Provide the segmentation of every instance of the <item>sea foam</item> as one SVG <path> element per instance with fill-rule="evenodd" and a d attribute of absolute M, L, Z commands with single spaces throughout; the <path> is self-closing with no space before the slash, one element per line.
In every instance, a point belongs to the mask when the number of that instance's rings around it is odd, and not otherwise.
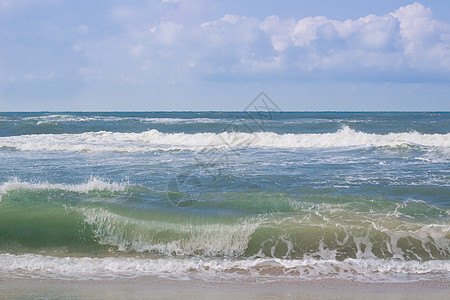
<path fill-rule="evenodd" d="M 124 183 L 109 182 L 98 178 L 92 177 L 87 182 L 79 184 L 58 184 L 46 182 L 42 182 L 36 183 L 23 181 L 17 178 L 10 179 L 9 181 L 5 182 L 0 185 L 0 201 L 1 199 L 1 195 L 6 194 L 13 190 L 57 190 L 73 192 L 80 193 L 87 193 L 91 191 L 104 191 L 115 192 L 126 191 L 128 185 Z"/>
<path fill-rule="evenodd" d="M 15 277 L 56 278 L 65 280 L 80 279 L 78 280 L 125 278 L 145 276 L 152 276 L 187 279 L 196 278 L 211 280 L 217 279 L 224 280 L 238 280 L 242 278 L 255 278 L 263 281 L 278 278 L 305 280 L 330 279 L 342 279 L 362 281 L 407 282 L 431 279 L 445 280 L 447 274 L 450 270 L 450 261 L 428 261 L 424 262 L 412 261 L 398 261 L 391 259 L 347 259 L 343 261 L 306 259 L 302 260 L 268 259 L 264 258 L 256 259 L 243 259 L 231 260 L 227 259 L 177 258 L 156 258 L 152 259 L 127 257 L 106 257 L 102 258 L 86 257 L 59 257 L 30 254 L 19 255 L 7 254 L 0 254 L 0 271 L 3 276 Z"/>
<path fill-rule="evenodd" d="M 31 121 L 37 121 L 36 125 L 46 124 L 69 123 L 98 121 L 109 122 L 132 121 L 136 121 L 144 123 L 178 124 L 203 123 L 220 123 L 224 121 L 219 119 L 203 118 L 165 118 L 161 117 L 157 118 L 139 117 L 129 117 L 107 116 L 93 116 L 71 115 L 67 115 L 55 114 L 57 115 L 52 115 L 34 116 L 22 118 L 22 120 Z M 0 117 L 0 121 L 2 120 Z"/>
<path fill-rule="evenodd" d="M 95 228 L 94 232 L 100 244 L 117 247 L 121 251 L 128 251 L 147 252 L 181 256 L 198 255 L 209 257 L 219 256 L 236 257 L 243 255 L 248 245 L 251 235 L 262 222 L 262 218 L 252 218 L 236 224 L 186 224 L 182 225 L 158 220 L 147 220 L 133 219 L 113 213 L 101 208 L 77 209 L 83 213 L 85 222 Z M 175 237 L 168 238 L 172 233 Z M 166 240 L 161 236 L 167 236 Z"/>
<path fill-rule="evenodd" d="M 412 132 L 381 134 L 374 134 L 355 131 L 347 126 L 343 128 L 333 133 L 309 134 L 279 134 L 271 132 L 256 132 L 252 133 L 238 132 L 206 133 L 189 134 L 185 133 L 163 133 L 154 129 L 142 133 L 96 132 L 88 132 L 80 134 L 51 134 L 29 135 L 6 137 L 0 137 L 0 148 L 10 148 L 22 151 L 82 151 L 87 152 L 94 151 L 139 152 L 161 150 L 169 151 L 174 150 L 189 150 L 198 151 L 208 149 L 231 149 L 247 147 L 264 148 L 327 148 L 350 147 L 383 147 L 416 146 L 450 148 L 450 134 L 423 134 L 416 132 Z"/>

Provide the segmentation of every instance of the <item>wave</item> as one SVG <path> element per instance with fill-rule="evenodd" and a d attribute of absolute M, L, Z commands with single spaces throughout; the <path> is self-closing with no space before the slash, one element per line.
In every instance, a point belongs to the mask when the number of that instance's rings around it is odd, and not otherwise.
<path fill-rule="evenodd" d="M 305 258 L 342 260 L 349 258 L 393 258 L 401 260 L 429 260 L 450 258 L 450 247 L 448 237 L 450 226 L 446 224 L 424 224 L 401 221 L 394 217 L 382 218 L 381 221 L 366 216 L 350 217 L 348 211 L 341 212 L 334 210 L 315 211 L 298 216 L 298 213 L 287 217 L 255 217 L 236 220 L 232 225 L 199 217 L 193 218 L 186 224 L 168 222 L 161 219 L 151 220 L 134 219 L 102 209 L 82 209 L 85 222 L 94 228 L 94 234 L 101 245 L 114 246 L 119 250 L 127 252 L 131 251 L 155 253 L 165 255 L 215 257 L 236 257 Z M 410 245 L 415 245 L 411 250 Z M 346 222 L 341 220 L 347 218 Z"/>
<path fill-rule="evenodd" d="M 313 124 L 334 123 L 342 123 L 346 124 L 355 123 L 370 123 L 374 121 L 370 120 L 366 120 L 348 119 L 339 119 L 331 118 L 333 119 L 313 118 L 299 118 L 297 119 L 289 119 L 283 120 L 284 125 L 285 124 Z"/>
<path fill-rule="evenodd" d="M 218 124 L 230 122 L 226 119 L 222 119 L 202 118 L 188 118 L 190 119 L 184 118 L 140 118 L 139 121 L 145 123 L 153 123 L 174 124 L 185 124 L 212 123 L 220 123 Z"/>
<path fill-rule="evenodd" d="M 78 122 L 101 121 L 107 122 L 128 121 L 135 121 L 144 123 L 179 124 L 195 124 L 202 123 L 206 124 L 210 123 L 225 124 L 231 123 L 237 119 L 230 118 L 221 118 L 223 119 L 201 117 L 195 118 L 160 117 L 151 117 L 125 116 L 121 117 L 117 116 L 111 116 L 93 115 L 89 116 L 83 115 L 58 114 L 34 116 L 20 118 L 20 120 L 31 121 L 36 121 L 38 125 L 42 124 L 63 123 Z M 308 118 L 300 118 L 298 119 L 274 120 L 265 120 L 265 122 L 282 122 L 282 124 L 310 124 L 333 123 L 354 123 L 371 122 L 370 120 L 340 119 Z M 9 120 L 18 121 L 18 118 L 9 118 L 0 116 L 0 121 L 7 121 Z"/>
<path fill-rule="evenodd" d="M 279 134 L 271 132 L 262 132 L 246 133 L 242 132 L 200 133 L 193 134 L 181 133 L 163 133 L 155 129 L 140 133 L 98 132 L 88 132 L 80 134 L 51 134 L 29 135 L 6 137 L 0 137 L 0 148 L 8 148 L 23 151 L 81 151 L 85 152 L 98 151 L 137 152 L 161 150 L 189 150 L 198 151 L 210 149 L 233 149 L 246 147 L 267 148 L 326 148 L 349 147 L 383 147 L 416 146 L 450 148 L 450 134 L 421 134 L 417 132 L 380 134 L 372 134 L 356 131 L 345 125 L 343 128 L 334 133 L 312 134 Z"/>
<path fill-rule="evenodd" d="M 205 218 L 197 218 L 202 221 L 199 225 L 196 221 L 182 224 L 175 221 L 173 217 L 168 217 L 174 222 L 168 222 L 157 217 L 153 220 L 131 219 L 122 215 L 103 209 L 81 209 L 85 222 L 93 227 L 98 242 L 103 245 L 114 246 L 120 251 L 127 252 L 131 251 L 155 253 L 167 255 L 184 256 L 200 255 L 207 257 L 237 257 L 244 254 L 249 243 L 251 236 L 263 220 L 260 218 L 251 218 L 242 220 L 234 224 L 217 223 Z M 192 219 L 197 219 L 191 216 Z"/>
<path fill-rule="evenodd" d="M 0 254 L 0 269 L 2 276 L 14 277 L 55 278 L 66 280 L 77 279 L 83 280 L 124 278 L 146 276 L 156 276 L 165 278 L 184 279 L 197 278 L 210 280 L 219 279 L 237 280 L 250 276 L 261 280 L 277 278 L 292 278 L 303 280 L 336 279 L 355 280 L 365 282 L 393 282 L 406 282 L 438 279 L 445 280 L 450 268 L 450 261 L 407 262 L 385 259 L 348 259 L 344 261 L 307 259 L 301 260 L 269 259 L 271 258 L 230 260 L 226 259 L 176 258 L 157 258 L 151 259 L 128 257 L 105 257 L 101 258 L 89 257 L 60 257 L 29 254 L 22 255 Z"/>
<path fill-rule="evenodd" d="M 448 209 L 436 207 L 421 201 L 392 202 L 386 199 L 365 199 L 354 197 L 295 199 L 289 196 L 236 193 L 221 196 L 223 201 L 198 202 L 191 207 L 181 208 L 172 204 L 164 193 L 156 194 L 156 198 L 144 198 L 153 191 L 132 185 L 124 186 L 119 184 L 93 180 L 90 184 L 73 185 L 33 184 L 20 181 L 5 183 L 0 186 L 2 197 L 0 204 L 0 249 L 7 250 L 12 253 L 30 251 L 91 253 L 106 252 L 151 254 L 178 257 L 276 258 L 283 259 L 310 259 L 343 261 L 347 259 L 393 259 L 401 261 L 419 261 L 444 260 L 450 258 L 450 225 L 448 221 Z M 209 198 L 217 200 L 217 195 L 205 195 Z"/>
<path fill-rule="evenodd" d="M 106 191 L 113 192 L 126 191 L 128 185 L 124 183 L 109 182 L 95 177 L 91 177 L 87 182 L 80 184 L 54 184 L 47 182 L 34 183 L 30 182 L 23 181 L 17 178 L 14 178 L 0 185 L 0 202 L 3 194 L 7 194 L 11 191 L 18 190 L 49 190 L 66 191 L 80 193 L 87 193 L 91 191 Z"/>
<path fill-rule="evenodd" d="M 128 117 L 106 116 L 90 116 L 68 115 L 62 115 L 59 114 L 55 115 L 50 115 L 36 116 L 21 118 L 24 120 L 36 121 L 37 125 L 44 124 L 66 123 L 77 122 L 83 122 L 98 121 L 109 122 L 132 121 L 136 121 L 144 123 L 178 124 L 201 123 L 222 123 L 227 120 L 204 118 L 168 118 L 158 117 L 154 118 L 142 117 Z"/>
<path fill-rule="evenodd" d="M 42 116 L 39 116 L 25 117 L 20 120 L 33 121 L 37 121 L 37 125 L 44 124 L 60 123 L 71 122 L 86 122 L 99 120 L 99 117 L 96 116 L 92 117 L 83 116 L 71 115 L 46 115 Z M 104 120 L 109 120 L 114 121 L 118 119 L 114 117 L 113 117 L 100 117 Z"/>

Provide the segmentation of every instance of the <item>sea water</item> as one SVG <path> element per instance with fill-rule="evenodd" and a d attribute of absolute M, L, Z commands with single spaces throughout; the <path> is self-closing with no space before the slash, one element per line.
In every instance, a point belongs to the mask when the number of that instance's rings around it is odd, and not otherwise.
<path fill-rule="evenodd" d="M 96 279 L 147 276 L 158 276 L 183 279 L 231 280 L 242 277 L 266 280 L 283 277 L 304 280 L 324 278 L 336 278 L 366 281 L 404 281 L 448 278 L 450 267 L 450 113 L 366 113 L 322 112 L 315 113 L 279 112 L 270 114 L 241 112 L 127 112 L 43 113 L 0 113 L 0 272 L 2 276 L 80 279 Z"/>

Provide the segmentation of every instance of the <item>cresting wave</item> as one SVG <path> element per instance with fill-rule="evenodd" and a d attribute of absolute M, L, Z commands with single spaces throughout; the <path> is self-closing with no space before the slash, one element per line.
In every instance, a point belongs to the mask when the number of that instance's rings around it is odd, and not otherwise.
<path fill-rule="evenodd" d="M 190 221 L 185 218 L 179 219 L 169 215 L 162 217 L 156 216 L 151 219 L 132 218 L 116 213 L 111 212 L 103 208 L 82 208 L 80 210 L 86 223 L 91 226 L 99 244 L 117 247 L 119 251 L 128 252 L 132 251 L 162 254 L 170 256 L 191 256 L 218 257 L 238 257 L 244 255 L 250 241 L 251 236 L 262 222 L 263 218 L 248 218 L 233 224 L 226 224 L 200 217 L 189 217 L 195 220 Z M 165 219 L 173 219 L 171 223 Z"/>
<path fill-rule="evenodd" d="M 53 190 L 66 191 L 80 193 L 87 193 L 91 191 L 106 191 L 113 192 L 126 191 L 127 187 L 127 183 L 123 183 L 109 182 L 98 178 L 92 177 L 86 182 L 79 184 L 54 184 L 47 182 L 43 182 L 35 183 L 23 181 L 17 178 L 14 178 L 0 185 L 0 202 L 2 198 L 2 195 L 6 194 L 11 191 L 18 190 Z"/>
<path fill-rule="evenodd" d="M 372 258 L 390 258 L 400 260 L 436 260 L 450 258 L 450 246 L 448 238 L 450 231 L 450 224 L 425 224 L 405 221 L 395 216 L 402 215 L 396 208 L 388 218 L 378 214 L 374 217 L 359 212 L 359 216 L 353 218 L 349 209 L 338 208 L 332 205 L 324 205 L 320 207 L 310 206 L 307 212 L 301 209 L 285 216 L 270 216 L 250 217 L 225 221 L 218 218 L 214 220 L 199 216 L 179 219 L 169 216 L 154 216 L 150 219 L 134 218 L 102 208 L 84 208 L 80 210 L 86 223 L 92 227 L 97 243 L 108 246 L 115 246 L 118 250 L 126 252 L 134 251 L 161 254 L 171 256 L 232 257 L 263 257 L 292 259 L 305 258 L 340 260 L 351 258 L 363 259 Z M 408 249 L 409 245 L 414 245 L 413 249 Z"/>
<path fill-rule="evenodd" d="M 16 180 L 0 186 L 0 192 L 3 198 L 0 204 L 0 248 L 11 253 L 38 252 L 69 254 L 73 252 L 86 254 L 115 252 L 119 254 L 138 253 L 176 257 L 231 258 L 235 259 L 248 258 L 310 259 L 344 261 L 348 259 L 392 259 L 402 261 L 421 261 L 444 260 L 450 258 L 450 225 L 448 221 L 448 209 L 436 207 L 420 201 L 408 201 L 401 203 L 382 198 L 369 200 L 357 197 L 343 198 L 329 197 L 305 199 L 295 199 L 287 195 L 268 194 L 263 197 L 249 193 L 231 194 L 232 198 L 241 199 L 237 202 L 229 202 L 226 195 L 221 194 L 223 201 L 198 203 L 189 208 L 178 209 L 164 196 L 148 199 L 142 197 L 153 192 L 138 186 L 114 184 L 92 179 L 90 183 L 78 185 L 32 184 Z"/>
<path fill-rule="evenodd" d="M 379 134 L 372 134 L 356 131 L 345 125 L 343 128 L 333 133 L 311 134 L 279 134 L 271 132 L 257 132 L 253 133 L 235 132 L 186 134 L 187 133 L 163 133 L 154 129 L 140 133 L 96 132 L 90 132 L 79 134 L 51 134 L 29 135 L 6 137 L 0 137 L 0 148 L 13 149 L 24 151 L 82 151 L 86 152 L 95 151 L 138 152 L 161 150 L 189 150 L 198 151 L 208 149 L 226 149 L 247 147 L 276 148 L 325 148 L 348 147 L 386 147 L 409 146 L 417 146 L 450 148 L 450 133 L 444 134 L 422 134 L 417 132 L 391 133 L 383 135 Z"/>
<path fill-rule="evenodd" d="M 307 259 L 299 260 L 291 260 L 267 258 L 231 260 L 227 259 L 177 258 L 156 258 L 152 259 L 117 257 L 94 258 L 88 257 L 60 257 L 29 254 L 22 255 L 0 254 L 0 271 L 3 276 L 13 277 L 55 278 L 68 280 L 75 279 L 83 280 L 121 278 L 147 276 L 157 276 L 165 278 L 184 279 L 198 278 L 209 280 L 238 280 L 248 278 L 249 275 L 262 281 L 281 277 L 287 279 L 292 278 L 304 280 L 333 279 L 341 279 L 362 281 L 407 282 L 419 280 L 445 279 L 450 269 L 450 261 L 408 262 L 384 259 L 348 259 L 344 261 Z"/>

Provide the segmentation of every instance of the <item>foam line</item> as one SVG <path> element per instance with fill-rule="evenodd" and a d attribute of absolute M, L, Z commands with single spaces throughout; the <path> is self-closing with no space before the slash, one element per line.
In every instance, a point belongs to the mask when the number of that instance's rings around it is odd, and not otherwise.
<path fill-rule="evenodd" d="M 136 152 L 160 150 L 192 150 L 197 151 L 207 149 L 231 149 L 245 147 L 268 148 L 325 148 L 348 147 L 386 147 L 409 146 L 417 146 L 450 148 L 450 134 L 421 134 L 417 132 L 391 133 L 383 135 L 358 132 L 345 125 L 343 128 L 333 133 L 311 134 L 279 134 L 271 132 L 262 132 L 248 133 L 240 132 L 204 133 L 189 134 L 185 133 L 163 133 L 155 129 L 140 133 L 98 132 L 90 132 L 79 134 L 51 134 L 29 135 L 6 137 L 0 137 L 0 148 L 11 148 L 22 151 L 103 151 Z"/>

